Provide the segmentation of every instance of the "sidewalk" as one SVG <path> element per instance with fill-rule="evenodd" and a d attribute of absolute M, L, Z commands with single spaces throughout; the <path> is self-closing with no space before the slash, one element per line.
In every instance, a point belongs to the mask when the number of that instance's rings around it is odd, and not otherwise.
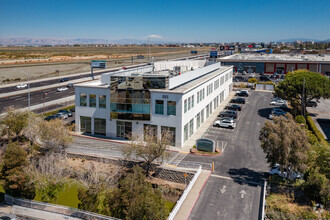
<path fill-rule="evenodd" d="M 202 171 L 199 176 L 183 203 L 178 212 L 174 218 L 174 220 L 179 220 L 188 219 L 189 216 L 198 199 L 201 192 L 202 192 L 203 188 L 207 181 L 211 173 L 211 171 L 209 170 L 202 170 Z"/>

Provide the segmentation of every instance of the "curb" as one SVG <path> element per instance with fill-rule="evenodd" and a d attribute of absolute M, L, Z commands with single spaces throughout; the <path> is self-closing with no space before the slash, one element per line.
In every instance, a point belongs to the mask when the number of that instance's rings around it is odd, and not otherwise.
<path fill-rule="evenodd" d="M 190 153 L 188 154 L 193 155 L 200 156 L 211 157 L 221 156 L 222 154 L 222 152 L 218 153 L 220 154 L 212 155 L 202 154 Z"/>
<path fill-rule="evenodd" d="M 186 219 L 188 219 L 191 214 L 192 210 L 193 210 L 200 195 L 204 187 L 210 176 L 212 172 L 210 172 L 202 187 L 199 192 L 197 197 L 189 213 L 189 214 Z"/>

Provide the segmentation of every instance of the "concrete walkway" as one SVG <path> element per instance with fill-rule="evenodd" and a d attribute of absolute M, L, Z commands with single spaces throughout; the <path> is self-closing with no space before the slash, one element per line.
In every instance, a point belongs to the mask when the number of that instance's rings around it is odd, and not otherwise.
<path fill-rule="evenodd" d="M 183 203 L 178 212 L 174 218 L 174 220 L 179 220 L 188 219 L 189 216 L 201 192 L 211 173 L 211 171 L 209 170 L 202 170 L 202 171 L 199 176 Z"/>

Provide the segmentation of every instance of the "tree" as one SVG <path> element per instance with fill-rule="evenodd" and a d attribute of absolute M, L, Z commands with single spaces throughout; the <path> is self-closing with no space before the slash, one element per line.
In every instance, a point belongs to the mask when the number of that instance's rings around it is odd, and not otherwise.
<path fill-rule="evenodd" d="M 63 153 L 71 142 L 72 142 L 72 137 L 68 128 L 67 128 L 62 120 L 52 120 L 50 121 L 44 121 L 41 126 L 41 130 L 40 137 L 42 144 L 43 147 L 48 150 L 51 151 L 59 153 Z"/>
<path fill-rule="evenodd" d="M 19 135 L 20 135 L 24 128 L 27 126 L 29 113 L 28 111 L 24 111 L 16 110 L 13 108 L 9 108 L 3 117 L 2 117 L 0 121 L 0 125 L 2 125 L 2 130 L 3 134 L 1 135 L 6 135 L 8 136 L 8 140 L 11 140 L 11 138 L 15 138 Z"/>
<path fill-rule="evenodd" d="M 248 81 L 248 83 L 254 83 L 254 84 L 258 82 L 259 81 L 255 78 L 250 78 Z"/>
<path fill-rule="evenodd" d="M 140 167 L 135 166 L 132 172 L 122 179 L 119 183 L 118 188 L 108 192 L 108 193 L 105 197 L 105 204 L 106 210 L 105 214 L 119 218 L 124 219 L 166 219 L 168 214 L 166 210 L 163 202 L 161 196 L 161 192 L 158 190 L 154 190 L 151 184 L 145 181 L 145 175 Z"/>
<path fill-rule="evenodd" d="M 17 143 L 13 142 L 8 144 L 5 151 L 0 172 L 0 179 L 2 180 L 2 184 L 5 191 L 8 194 L 15 197 L 20 197 L 29 199 L 33 199 L 35 196 L 35 189 L 34 184 L 31 184 L 30 177 L 26 174 L 24 169 L 27 165 L 27 155 L 26 151 L 21 148 Z"/>
<path fill-rule="evenodd" d="M 123 150 L 124 154 L 128 158 L 143 159 L 145 163 L 146 167 L 146 175 L 149 176 L 149 172 L 152 164 L 155 160 L 160 159 L 163 161 L 168 155 L 167 149 L 170 145 L 172 138 L 172 133 L 168 130 L 163 130 L 162 134 L 160 139 L 157 139 L 156 132 L 151 129 L 146 129 L 144 133 L 144 141 L 138 137 L 133 137 L 130 143 L 126 145 Z"/>
<path fill-rule="evenodd" d="M 288 177 L 291 171 L 297 170 L 303 173 L 306 169 L 307 157 L 307 152 L 309 148 L 309 143 L 306 134 L 305 130 L 298 125 L 290 114 L 286 114 L 287 119 L 282 116 L 278 117 L 274 117 L 273 122 L 269 121 L 266 122 L 264 127 L 261 129 L 259 139 L 261 142 L 261 146 L 263 150 L 266 154 L 266 158 L 268 162 L 272 165 L 278 163 L 280 166 L 282 172 L 285 167 L 288 171 Z"/>
<path fill-rule="evenodd" d="M 314 99 L 318 100 L 321 98 L 326 98 L 326 99 L 330 97 L 330 79 L 318 73 L 313 72 L 306 70 L 296 70 L 296 71 L 288 73 L 283 81 L 278 84 L 275 88 L 276 95 L 284 99 L 290 100 L 291 104 L 296 108 L 296 105 L 301 105 L 301 109 L 306 119 L 305 108 L 304 102 L 305 103 Z"/>

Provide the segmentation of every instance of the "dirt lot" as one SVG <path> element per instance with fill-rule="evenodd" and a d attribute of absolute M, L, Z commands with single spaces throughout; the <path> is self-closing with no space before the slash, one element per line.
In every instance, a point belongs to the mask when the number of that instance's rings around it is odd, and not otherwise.
<path fill-rule="evenodd" d="M 0 84 L 4 84 L 6 79 L 12 80 L 17 79 L 17 81 L 26 81 L 27 77 L 23 72 L 23 71 L 30 75 L 31 79 L 45 78 L 55 76 L 62 76 L 77 73 L 90 71 L 90 61 L 94 59 L 101 59 L 107 61 L 107 68 L 126 66 L 128 65 L 148 62 L 148 47 L 130 47 L 125 47 L 102 48 L 92 47 L 84 47 L 80 48 L 70 47 L 6 47 L 0 47 Z M 159 60 L 169 59 L 186 56 L 190 56 L 191 48 L 181 48 L 151 47 L 151 56 L 155 58 L 156 61 Z M 210 50 L 208 48 L 198 48 L 197 50 L 201 52 Z M 146 59 L 136 59 L 136 55 L 144 55 Z M 133 55 L 133 63 L 131 58 Z"/>

